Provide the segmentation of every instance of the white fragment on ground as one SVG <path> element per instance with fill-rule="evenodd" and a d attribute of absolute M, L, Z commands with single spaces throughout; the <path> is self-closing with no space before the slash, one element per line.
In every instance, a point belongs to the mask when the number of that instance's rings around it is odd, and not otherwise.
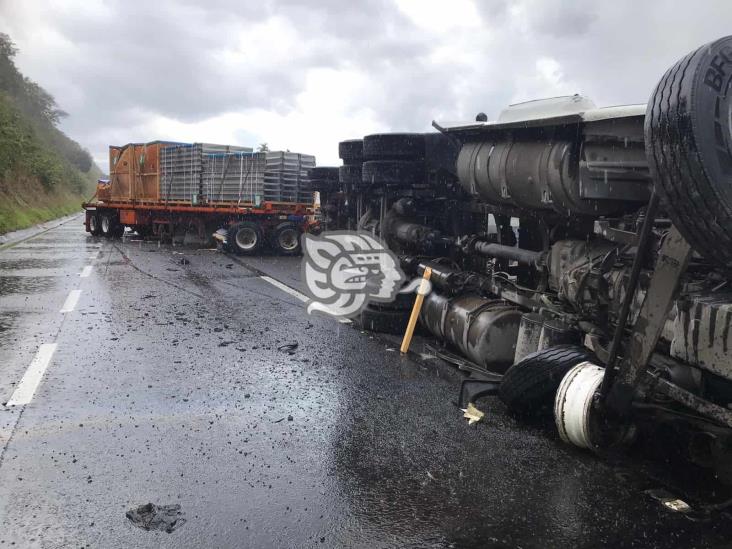
<path fill-rule="evenodd" d="M 474 406 L 473 403 L 469 403 L 466 409 L 462 409 L 464 418 L 468 419 L 468 424 L 471 425 L 480 421 L 483 419 L 485 414 Z"/>

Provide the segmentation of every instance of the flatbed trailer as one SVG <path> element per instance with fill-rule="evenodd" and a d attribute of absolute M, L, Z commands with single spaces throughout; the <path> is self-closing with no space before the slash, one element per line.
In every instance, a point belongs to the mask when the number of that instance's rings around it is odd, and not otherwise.
<path fill-rule="evenodd" d="M 266 246 L 283 255 L 300 254 L 300 233 L 317 229 L 314 201 L 304 201 L 303 197 L 312 197 L 304 171 L 299 169 L 302 155 L 295 153 L 253 153 L 250 148 L 155 141 L 151 143 L 110 147 L 110 180 L 99 180 L 95 195 L 83 205 L 86 230 L 94 236 L 121 237 L 126 227 L 145 237 L 168 239 L 181 231 L 195 231 L 199 239 L 206 241 L 215 239 L 231 251 L 242 254 L 256 254 Z M 280 169 L 265 171 L 270 154 Z M 284 162 L 294 162 L 295 170 L 282 169 L 291 167 Z M 269 196 L 285 200 L 265 200 Z"/>

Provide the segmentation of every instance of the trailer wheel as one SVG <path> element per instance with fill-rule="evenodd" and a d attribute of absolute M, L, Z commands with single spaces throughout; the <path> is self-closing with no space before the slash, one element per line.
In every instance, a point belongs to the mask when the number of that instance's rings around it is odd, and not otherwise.
<path fill-rule="evenodd" d="M 397 335 L 403 334 L 406 328 L 410 314 L 410 310 L 390 310 L 377 308 L 376 306 L 368 305 L 361 313 L 361 327 L 367 330 L 382 333 Z"/>
<path fill-rule="evenodd" d="M 99 217 L 97 213 L 94 213 L 89 216 L 89 228 L 90 232 L 93 236 L 97 236 L 101 235 L 101 226 Z"/>
<path fill-rule="evenodd" d="M 342 188 L 349 189 L 358 188 L 362 183 L 362 164 L 356 164 L 346 165 L 339 167 L 339 181 Z"/>
<path fill-rule="evenodd" d="M 670 68 L 658 84 L 648 104 L 645 119 L 645 146 L 651 172 L 657 189 L 673 222 L 689 243 L 706 258 L 732 269 L 732 123 L 729 118 L 732 107 L 732 35 L 706 45 L 690 53 Z"/>
<path fill-rule="evenodd" d="M 301 245 L 300 238 L 301 232 L 296 224 L 287 222 L 278 225 L 273 232 L 272 237 L 272 246 L 280 255 L 297 255 L 301 253 Z"/>
<path fill-rule="evenodd" d="M 498 392 L 500 398 L 512 412 L 525 417 L 536 417 L 546 415 L 551 411 L 555 396 L 562 380 L 569 370 L 578 364 L 593 360 L 594 356 L 586 348 L 574 345 L 561 345 L 544 349 L 528 355 L 508 369 L 504 376 Z"/>
<path fill-rule="evenodd" d="M 395 185 L 408 187 L 412 185 L 424 182 L 425 178 L 425 164 L 421 161 L 406 161 L 378 160 L 365 162 L 362 169 L 362 182 L 365 186 L 378 185 Z"/>
<path fill-rule="evenodd" d="M 343 159 L 344 164 L 361 164 L 363 157 L 363 139 L 353 139 L 351 140 L 346 140 L 339 143 L 339 158 Z"/>
<path fill-rule="evenodd" d="M 232 227 L 229 232 L 229 236 L 228 240 L 234 252 L 243 255 L 252 255 L 259 251 L 263 242 L 263 236 L 261 227 L 254 222 L 244 221 Z"/>
<path fill-rule="evenodd" d="M 102 214 L 101 219 L 101 234 L 108 238 L 112 238 L 114 235 L 114 220 L 110 214 Z"/>
<path fill-rule="evenodd" d="M 423 159 L 425 155 L 425 142 L 423 134 L 415 133 L 389 133 L 385 134 L 375 134 L 364 137 L 363 142 L 363 157 L 367 160 L 377 159 L 384 160 L 388 159 L 401 160 L 416 160 Z"/>
<path fill-rule="evenodd" d="M 144 239 L 152 235 L 152 228 L 146 225 L 136 225 L 135 227 L 134 225 L 134 230 L 138 235 L 139 236 Z"/>
<path fill-rule="evenodd" d="M 393 301 L 389 302 L 378 302 L 377 304 L 380 309 L 384 310 L 411 311 L 415 302 L 416 294 L 409 292 L 411 293 L 397 293 Z"/>

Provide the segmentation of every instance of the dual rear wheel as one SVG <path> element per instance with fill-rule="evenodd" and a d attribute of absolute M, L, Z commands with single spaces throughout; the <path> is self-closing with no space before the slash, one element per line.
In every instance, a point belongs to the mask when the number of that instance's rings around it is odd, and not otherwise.
<path fill-rule="evenodd" d="M 244 221 L 232 226 L 229 230 L 228 243 L 230 248 L 236 253 L 242 255 L 253 255 L 259 252 L 265 244 L 265 237 L 261 226 L 257 223 L 250 221 Z M 278 225 L 272 230 L 269 236 L 270 246 L 280 255 L 298 255 L 301 251 L 300 236 L 302 231 L 295 223 L 287 222 Z"/>
<path fill-rule="evenodd" d="M 89 216 L 89 232 L 94 236 L 104 236 L 108 238 L 118 238 L 122 236 L 124 232 L 124 226 L 120 224 L 117 216 L 111 213 L 95 212 Z"/>

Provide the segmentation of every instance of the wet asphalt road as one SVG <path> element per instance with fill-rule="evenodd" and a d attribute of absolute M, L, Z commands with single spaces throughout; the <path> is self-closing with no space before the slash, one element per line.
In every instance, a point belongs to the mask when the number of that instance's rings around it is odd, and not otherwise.
<path fill-rule="evenodd" d="M 469 427 L 455 405 L 459 375 L 450 367 L 425 357 L 400 358 L 394 342 L 324 318 L 307 316 L 302 302 L 260 278 L 262 271 L 291 286 L 298 287 L 298 260 L 269 257 L 239 260 L 211 250 L 194 250 L 126 239 L 114 242 L 86 236 L 78 219 L 0 252 L 0 402 L 7 403 L 42 344 L 56 343 L 55 351 L 30 403 L 0 410 L 0 547 L 563 547 L 631 546 L 684 547 L 730 546 L 732 531 L 728 515 L 698 522 L 668 511 L 643 492 L 649 488 L 674 487 L 675 479 L 632 461 L 618 465 L 562 445 L 550 428 L 524 425 L 509 417 L 494 396 L 479 402 L 486 415 L 484 423 Z M 170 533 L 144 531 L 130 524 L 125 511 L 147 502 L 179 505 L 186 522 Z M 81 292 L 71 312 L 59 313 L 73 289 Z M 277 347 L 298 343 L 292 352 Z"/>

